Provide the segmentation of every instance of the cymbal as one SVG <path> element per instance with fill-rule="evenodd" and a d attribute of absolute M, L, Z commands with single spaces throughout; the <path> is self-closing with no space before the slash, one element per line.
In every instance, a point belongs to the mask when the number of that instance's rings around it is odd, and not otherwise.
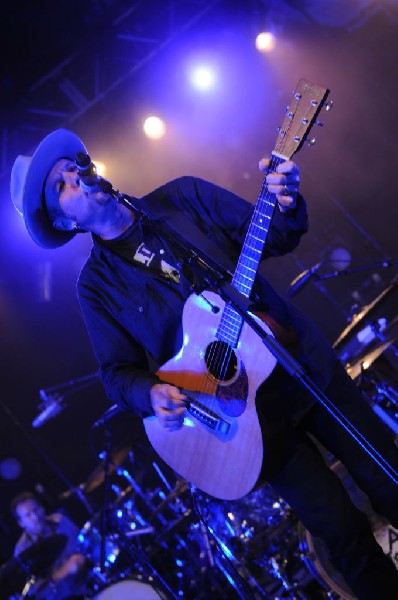
<path fill-rule="evenodd" d="M 67 537 L 63 534 L 54 534 L 54 535 L 43 537 L 16 556 L 9 559 L 0 569 L 0 589 L 8 594 L 16 592 L 22 588 L 27 580 L 32 576 L 44 576 L 49 569 L 65 548 L 67 541 Z"/>
<path fill-rule="evenodd" d="M 389 346 L 398 339 L 398 279 L 389 286 L 371 303 L 363 307 L 353 318 L 351 322 L 344 330 L 335 342 L 333 346 L 350 376 L 354 379 L 360 375 L 363 365 L 370 366 L 384 351 Z"/>
<path fill-rule="evenodd" d="M 96 467 L 85 482 L 79 486 L 83 493 L 88 494 L 98 488 L 105 480 L 105 467 L 104 463 L 102 463 Z M 127 445 L 112 451 L 111 450 L 109 462 L 109 474 L 113 473 L 118 467 L 122 465 L 127 458 L 131 449 L 131 445 Z"/>

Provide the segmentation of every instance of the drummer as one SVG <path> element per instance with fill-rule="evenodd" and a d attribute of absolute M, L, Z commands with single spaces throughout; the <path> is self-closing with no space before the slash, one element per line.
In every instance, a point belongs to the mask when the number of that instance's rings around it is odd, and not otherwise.
<path fill-rule="evenodd" d="M 48 514 L 40 500 L 34 493 L 24 492 L 15 497 L 11 502 L 11 509 L 19 525 L 24 530 L 14 547 L 14 555 L 17 556 L 32 546 L 43 538 L 56 534 L 63 534 L 66 539 L 65 547 L 62 552 L 53 562 L 48 576 L 34 582 L 34 597 L 47 600 L 51 599 L 58 600 L 71 597 L 84 597 L 85 593 L 86 565 L 86 558 L 77 551 L 79 529 L 67 516 L 60 512 Z"/>

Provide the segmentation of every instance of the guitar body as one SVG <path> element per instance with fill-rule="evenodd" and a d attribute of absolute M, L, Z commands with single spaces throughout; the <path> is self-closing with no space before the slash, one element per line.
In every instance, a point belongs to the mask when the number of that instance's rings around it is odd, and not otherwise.
<path fill-rule="evenodd" d="M 154 416 L 144 419 L 144 426 L 150 442 L 162 459 L 180 475 L 203 491 L 217 498 L 230 500 L 237 499 L 250 492 L 258 480 L 263 460 L 263 447 L 261 430 L 255 406 L 255 398 L 258 387 L 270 375 L 277 361 L 266 348 L 257 334 L 247 325 L 243 325 L 237 346 L 234 350 L 226 380 L 217 380 L 211 368 L 214 356 L 220 355 L 224 350 L 214 338 L 225 303 L 216 293 L 206 291 L 201 296 L 193 295 L 189 297 L 184 308 L 182 325 L 184 334 L 183 344 L 178 354 L 159 369 L 158 374 L 161 379 L 182 388 L 192 402 L 192 410 L 188 410 L 182 428 L 176 431 L 166 431 Z M 259 320 L 266 332 L 271 333 L 267 326 Z"/>

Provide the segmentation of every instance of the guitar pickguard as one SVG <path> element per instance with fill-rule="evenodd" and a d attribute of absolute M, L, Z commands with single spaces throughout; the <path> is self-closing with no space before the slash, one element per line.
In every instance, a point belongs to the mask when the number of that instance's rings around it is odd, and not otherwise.
<path fill-rule="evenodd" d="M 241 361 L 238 368 L 238 376 L 229 385 L 218 385 L 217 388 L 216 394 L 221 410 L 226 414 L 235 417 L 239 417 L 244 411 L 247 405 L 248 391 L 249 388 L 247 372 L 244 364 Z"/>

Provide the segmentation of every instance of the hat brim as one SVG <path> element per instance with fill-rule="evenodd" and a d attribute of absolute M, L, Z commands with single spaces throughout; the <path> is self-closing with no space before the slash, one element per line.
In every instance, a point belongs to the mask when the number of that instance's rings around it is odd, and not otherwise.
<path fill-rule="evenodd" d="M 86 152 L 84 145 L 77 135 L 67 129 L 58 129 L 44 138 L 33 155 L 26 177 L 22 200 L 23 214 L 27 230 L 35 242 L 43 248 L 56 248 L 68 242 L 77 234 L 73 231 L 61 231 L 54 229 L 47 211 L 44 194 L 44 184 L 49 173 L 56 162 L 63 158 L 69 159 L 74 161 L 78 152 Z"/>

